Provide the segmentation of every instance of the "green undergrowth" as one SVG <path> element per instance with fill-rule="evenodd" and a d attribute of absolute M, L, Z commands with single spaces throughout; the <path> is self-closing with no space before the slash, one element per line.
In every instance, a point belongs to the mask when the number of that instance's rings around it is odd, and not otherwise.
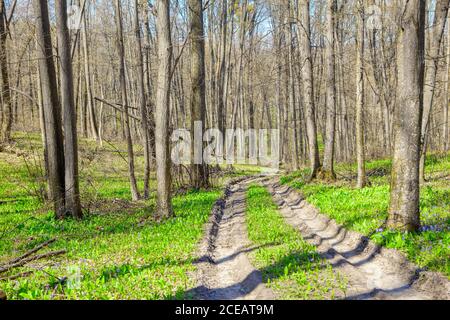
<path fill-rule="evenodd" d="M 247 193 L 247 224 L 249 238 L 256 249 L 250 255 L 255 265 L 262 273 L 264 282 L 278 293 L 282 299 L 331 299 L 345 295 L 346 281 L 333 271 L 330 265 L 321 259 L 314 246 L 307 243 L 295 229 L 285 223 L 270 195 L 265 188 L 258 186 L 252 186 Z"/>
<path fill-rule="evenodd" d="M 131 202 L 127 168 L 125 146 L 105 142 L 102 147 L 89 140 L 80 139 L 80 174 L 81 194 L 85 217 L 82 221 L 67 220 L 56 221 L 49 205 L 44 200 L 46 187 L 42 172 L 42 149 L 39 134 L 20 133 L 15 135 L 15 145 L 0 155 L 0 264 L 7 262 L 40 244 L 54 238 L 58 239 L 38 253 L 43 253 L 65 249 L 67 253 L 59 256 L 35 261 L 1 274 L 0 278 L 31 272 L 27 276 L 12 280 L 0 280 L 0 290 L 5 291 L 9 299 L 175 299 L 187 297 L 185 292 L 195 285 L 189 275 L 195 268 L 192 263 L 196 256 L 195 250 L 213 205 L 221 195 L 221 186 L 201 191 L 185 191 L 174 197 L 173 202 L 175 217 L 161 222 L 154 217 L 155 197 L 155 180 L 152 174 L 150 199 L 146 201 Z M 140 146 L 136 146 L 136 174 L 142 191 L 143 169 L 143 159 Z"/>
<path fill-rule="evenodd" d="M 211 208 L 221 193 L 217 191 L 195 192 L 173 199 L 175 217 L 163 222 L 153 220 L 149 211 L 143 209 L 132 212 L 117 212 L 101 215 L 90 215 L 80 222 L 71 220 L 63 221 L 55 221 L 51 214 L 33 217 L 18 224 L 15 230 L 5 235 L 1 242 L 0 253 L 4 260 L 30 249 L 38 244 L 55 237 L 59 239 L 48 250 L 67 249 L 66 255 L 23 267 L 13 272 L 34 271 L 32 276 L 17 280 L 0 282 L 0 286 L 7 294 L 9 299 L 165 299 L 182 298 L 186 290 L 194 285 L 187 272 L 193 271 L 193 262 L 196 246 L 202 235 L 203 225 L 207 221 Z M 80 275 L 79 282 L 67 282 L 74 274 L 74 269 Z M 10 226 L 22 219 L 7 222 Z M 2 228 L 6 224 L 2 221 Z"/>
<path fill-rule="evenodd" d="M 317 181 L 308 184 L 307 179 L 310 172 L 308 169 L 299 171 L 282 178 L 282 183 L 289 185 L 301 191 L 309 202 L 336 221 L 347 228 L 368 236 L 376 243 L 405 252 L 408 258 L 419 266 L 442 272 L 450 278 L 450 187 L 449 183 L 450 161 L 450 155 L 444 156 L 430 155 L 426 163 L 426 172 L 428 181 L 421 189 L 421 197 L 420 202 L 422 231 L 413 233 L 401 233 L 383 229 L 382 227 L 387 218 L 390 189 L 389 185 L 391 166 L 391 160 L 379 160 L 367 162 L 367 172 L 369 177 L 370 185 L 362 190 L 355 188 L 356 165 L 341 164 L 336 167 L 338 178 L 336 183 L 324 183 Z"/>

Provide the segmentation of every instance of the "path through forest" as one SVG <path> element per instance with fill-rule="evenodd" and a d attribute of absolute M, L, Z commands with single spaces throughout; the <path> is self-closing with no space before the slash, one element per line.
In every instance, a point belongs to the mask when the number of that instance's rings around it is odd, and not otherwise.
<path fill-rule="evenodd" d="M 264 286 L 261 273 L 252 266 L 246 254 L 258 248 L 252 247 L 248 239 L 245 216 L 246 212 L 246 203 L 245 198 L 248 185 L 258 180 L 252 179 L 234 182 L 226 189 L 224 200 L 217 203 L 213 210 L 213 214 L 207 228 L 207 235 L 201 245 L 201 257 L 198 263 L 198 270 L 197 275 L 199 286 L 194 291 L 195 298 L 209 300 L 231 300 L 235 299 L 246 300 L 256 300 L 274 299 L 275 295 L 271 290 Z"/>
<path fill-rule="evenodd" d="M 301 233 L 305 240 L 316 246 L 319 253 L 332 265 L 334 270 L 345 276 L 348 280 L 347 299 L 381 299 L 385 300 L 396 299 L 406 300 L 411 299 L 443 299 L 448 300 L 450 296 L 450 284 L 446 277 L 438 273 L 421 270 L 407 260 L 403 254 L 395 250 L 383 248 L 373 243 L 363 236 L 355 232 L 349 231 L 319 212 L 319 210 L 305 201 L 300 193 L 287 186 L 281 186 L 277 180 L 268 179 L 263 182 L 269 190 L 280 209 L 282 215 L 286 221 Z"/>
<path fill-rule="evenodd" d="M 396 299 L 450 299 L 450 282 L 441 274 L 421 270 L 408 261 L 400 252 L 379 247 L 358 233 L 347 230 L 320 213 L 317 209 L 306 202 L 298 192 L 289 187 L 280 185 L 277 178 L 251 178 L 230 185 L 225 191 L 225 199 L 216 204 L 201 247 L 197 273 L 198 287 L 193 290 L 194 296 L 199 299 L 212 300 L 221 299 L 225 300 L 242 299 L 273 299 L 277 296 L 264 285 L 260 272 L 254 268 L 246 255 L 255 249 L 248 240 L 245 216 L 246 210 L 245 199 L 247 188 L 250 184 L 261 183 L 269 190 L 280 209 L 281 214 L 287 222 L 300 232 L 305 240 L 315 245 L 320 255 L 332 265 L 334 270 L 342 275 L 348 280 L 347 299 L 381 299 L 385 300 Z"/>

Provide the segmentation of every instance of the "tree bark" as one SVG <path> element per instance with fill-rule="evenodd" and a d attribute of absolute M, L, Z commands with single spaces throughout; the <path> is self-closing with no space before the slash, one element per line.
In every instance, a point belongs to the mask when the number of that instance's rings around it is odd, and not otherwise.
<path fill-rule="evenodd" d="M 56 7 L 57 28 L 60 59 L 61 99 L 61 103 L 63 107 L 64 113 L 65 171 L 65 207 L 66 214 L 70 214 L 77 219 L 82 219 L 82 214 L 79 191 L 78 160 L 77 128 L 76 121 L 76 115 L 74 99 L 73 75 L 69 32 L 67 25 L 67 0 L 60 0 L 55 3 Z"/>
<path fill-rule="evenodd" d="M 125 57 L 123 33 L 123 27 L 121 5 L 121 0 L 115 0 L 115 13 L 117 33 L 117 48 L 119 53 L 120 75 L 120 85 L 123 111 L 125 138 L 127 143 L 129 175 L 130 184 L 132 199 L 133 201 L 137 201 L 140 197 L 135 176 L 135 168 L 133 144 L 131 134 L 129 118 L 128 103 L 128 96 L 125 69 Z"/>
<path fill-rule="evenodd" d="M 48 159 L 48 173 L 49 195 L 51 201 L 53 202 L 56 216 L 59 220 L 65 216 L 65 202 L 64 198 L 65 188 L 65 173 L 63 136 L 61 122 L 61 107 L 58 98 L 56 72 L 53 58 L 52 43 L 47 1 L 43 0 L 33 1 L 34 10 L 37 20 L 36 33 L 38 44 L 38 56 L 42 90 L 43 108 L 46 136 L 46 147 Z"/>
<path fill-rule="evenodd" d="M 311 179 L 315 179 L 321 166 L 320 163 L 319 149 L 317 137 L 317 130 L 315 112 L 314 90 L 313 67 L 312 63 L 311 44 L 310 8 L 310 0 L 305 0 L 298 3 L 299 14 L 298 15 L 299 25 L 297 29 L 299 33 L 300 48 L 299 52 L 300 56 L 300 61 L 303 65 L 302 70 L 303 99 L 306 110 L 306 123 L 308 140 L 311 175 Z"/>
<path fill-rule="evenodd" d="M 4 0 L 0 0 L 0 65 L 2 80 L 2 115 L 0 125 L 0 144 L 4 143 L 6 144 L 11 141 L 11 130 L 12 128 L 13 114 L 11 96 L 11 92 L 9 82 L 8 60 L 8 56 L 6 44 L 8 32 L 7 33 L 5 17 L 6 19 L 6 8 Z"/>
<path fill-rule="evenodd" d="M 365 15 L 364 4 L 362 0 L 360 0 L 357 5 L 357 16 L 358 20 L 357 39 L 357 52 L 356 81 L 356 137 L 357 171 L 357 188 L 364 188 L 366 185 L 365 155 L 364 126 L 364 119 L 363 114 L 365 94 L 364 73 L 365 31 Z"/>
<path fill-rule="evenodd" d="M 171 64 L 173 54 L 172 47 L 170 20 L 170 0 L 157 0 L 156 5 L 158 15 L 156 25 L 157 33 L 158 61 L 158 69 L 155 118 L 156 160 L 157 192 L 157 214 L 163 217 L 169 217 L 173 215 L 173 211 L 171 201 L 171 184 L 169 138 L 170 100 L 171 78 L 172 69 Z"/>
<path fill-rule="evenodd" d="M 450 18 L 447 18 L 447 54 L 446 65 L 445 80 L 444 87 L 445 85 L 444 102 L 443 106 L 444 110 L 444 122 L 443 137 L 444 141 L 443 148 L 444 152 L 449 152 L 449 137 L 450 139 L 449 132 L 449 108 L 450 98 L 449 94 L 450 86 Z"/>
<path fill-rule="evenodd" d="M 151 151 L 150 132 L 148 124 L 148 120 L 147 99 L 145 90 L 144 67 L 144 60 L 142 50 L 142 46 L 141 31 L 139 21 L 139 1 L 135 0 L 135 13 L 134 22 L 135 26 L 136 48 L 137 59 L 138 65 L 137 76 L 140 105 L 140 111 L 142 120 L 141 122 L 144 150 L 144 198 L 148 198 L 149 194 L 150 175 L 151 167 Z"/>
<path fill-rule="evenodd" d="M 337 4 L 336 0 L 328 0 L 327 17 L 327 41 L 326 48 L 327 66 L 326 95 L 327 99 L 326 104 L 326 127 L 325 146 L 323 166 L 321 174 L 321 178 L 326 179 L 335 180 L 336 176 L 334 170 L 335 137 L 336 115 L 336 95 L 335 54 L 335 16 L 337 8 Z"/>
<path fill-rule="evenodd" d="M 203 9 L 202 0 L 189 0 L 188 3 L 189 10 L 190 28 L 189 40 L 191 52 L 190 56 L 191 62 L 191 96 L 190 100 L 191 120 L 191 127 L 192 147 L 191 154 L 193 160 L 201 160 L 203 153 L 203 141 L 194 141 L 195 131 L 201 128 L 201 132 L 204 132 L 205 126 L 206 105 L 205 84 L 205 49 L 204 30 Z M 208 187 L 208 180 L 207 167 L 202 160 L 202 164 L 194 162 L 191 168 L 192 186 L 197 189 Z"/>
<path fill-rule="evenodd" d="M 430 46 L 427 55 L 425 82 L 424 93 L 424 107 L 421 128 L 421 148 L 420 171 L 420 177 L 421 183 L 425 183 L 425 165 L 427 146 L 427 142 L 431 112 L 432 112 L 435 95 L 438 69 L 439 67 L 439 54 L 443 37 L 445 30 L 446 19 L 447 19 L 450 0 L 437 0 L 436 5 L 434 25 L 432 29 L 428 34 L 430 35 Z"/>
<path fill-rule="evenodd" d="M 394 146 L 389 213 L 387 225 L 393 229 L 413 231 L 420 227 L 420 215 L 419 210 L 420 190 L 419 177 L 420 143 L 421 123 L 423 111 L 424 67 L 424 50 L 425 1 L 418 0 L 402 1 L 399 10 L 403 13 L 399 20 L 400 28 L 397 46 L 398 83 L 396 107 L 394 115 Z"/>
<path fill-rule="evenodd" d="M 93 138 L 97 141 L 99 141 L 98 125 L 96 117 L 95 108 L 94 109 L 95 104 L 93 98 L 92 88 L 92 84 L 90 64 L 90 56 L 88 43 L 87 22 L 87 13 L 84 13 L 84 20 L 82 28 L 83 28 L 83 41 L 84 59 L 85 79 L 86 91 L 87 95 L 88 119 L 85 117 L 86 125 L 89 118 L 90 130 Z"/>
<path fill-rule="evenodd" d="M 221 37 L 220 58 L 219 71 L 217 88 L 218 111 L 218 128 L 222 134 L 225 130 L 226 122 L 226 106 L 225 101 L 226 93 L 225 89 L 226 67 L 227 38 L 228 14 L 228 0 L 222 0 L 221 26 Z"/>

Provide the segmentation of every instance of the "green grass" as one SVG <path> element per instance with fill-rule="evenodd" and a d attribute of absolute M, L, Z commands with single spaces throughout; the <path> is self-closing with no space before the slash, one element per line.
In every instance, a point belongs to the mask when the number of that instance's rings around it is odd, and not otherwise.
<path fill-rule="evenodd" d="M 14 272 L 35 270 L 35 275 L 16 281 L 3 282 L 1 286 L 10 299 L 153 299 L 182 298 L 184 291 L 194 285 L 187 273 L 194 270 L 192 264 L 196 246 L 202 235 L 203 225 L 207 220 L 213 204 L 221 194 L 218 190 L 209 192 L 191 193 L 182 197 L 176 197 L 173 201 L 176 217 L 164 222 L 156 222 L 152 220 L 149 211 L 141 209 L 135 212 L 116 212 L 104 215 L 92 215 L 80 222 L 70 220 L 66 221 L 55 221 L 51 214 L 22 222 L 7 239 L 2 239 L 0 253 L 2 257 L 14 256 L 19 252 L 23 252 L 37 244 L 54 237 L 58 238 L 57 242 L 51 246 L 51 250 L 68 249 L 68 254 L 63 257 L 40 263 L 34 267 L 25 267 Z M 68 276 L 68 266 L 79 268 L 82 276 L 79 288 L 70 288 L 57 280 Z M 20 221 L 9 220 L 8 226 Z"/>
<path fill-rule="evenodd" d="M 186 290 L 195 285 L 189 275 L 194 270 L 193 261 L 197 244 L 202 236 L 203 227 L 209 216 L 212 206 L 221 195 L 219 187 L 208 191 L 190 192 L 173 198 L 175 217 L 165 221 L 155 221 L 153 214 L 155 199 L 154 190 L 155 182 L 152 176 L 150 200 L 131 203 L 127 165 L 117 151 L 126 149 L 119 144 L 99 147 L 91 141 L 81 140 L 80 147 L 82 200 L 86 216 L 82 222 L 71 220 L 55 221 L 49 206 L 39 198 L 39 190 L 45 190 L 45 181 L 42 177 L 40 153 L 42 149 L 38 135 L 17 134 L 15 149 L 19 153 L 0 153 L 0 264 L 20 255 L 46 240 L 57 238 L 56 242 L 41 252 L 66 249 L 67 254 L 49 259 L 40 260 L 0 275 L 1 278 L 23 272 L 33 271 L 32 275 L 12 281 L 0 281 L 0 289 L 5 291 L 9 299 L 171 299 L 184 298 Z M 143 160 L 137 145 L 136 172 L 142 189 Z M 71 286 L 74 270 L 79 270 L 81 277 L 78 286 Z"/>
<path fill-rule="evenodd" d="M 318 182 L 310 183 L 305 182 L 310 171 L 304 170 L 282 178 L 282 183 L 290 185 L 300 190 L 309 202 L 317 207 L 323 212 L 347 228 L 368 236 L 377 243 L 387 247 L 400 250 L 406 254 L 408 258 L 419 266 L 442 272 L 450 277 L 450 189 L 448 180 L 443 179 L 450 171 L 450 156 L 439 157 L 434 155 L 427 159 L 426 173 L 430 180 L 421 190 L 420 208 L 421 212 L 421 222 L 423 226 L 430 226 L 438 230 L 430 230 L 414 233 L 402 233 L 385 230 L 379 230 L 387 218 L 389 199 L 389 182 L 391 166 L 391 160 L 380 160 L 368 162 L 367 169 L 371 186 L 361 190 L 354 188 L 355 182 L 353 178 L 356 173 L 355 165 L 337 165 L 337 171 L 339 179 L 335 184 L 327 184 Z"/>
<path fill-rule="evenodd" d="M 336 273 L 320 257 L 313 246 L 304 241 L 299 233 L 285 222 L 273 202 L 271 196 L 265 188 L 258 186 L 252 186 L 249 190 L 247 196 L 247 219 L 249 240 L 258 248 L 251 253 L 251 258 L 258 269 L 262 271 L 264 281 L 279 294 L 282 299 L 320 299 L 335 298 L 337 294 L 341 295 L 345 292 L 346 282 Z"/>

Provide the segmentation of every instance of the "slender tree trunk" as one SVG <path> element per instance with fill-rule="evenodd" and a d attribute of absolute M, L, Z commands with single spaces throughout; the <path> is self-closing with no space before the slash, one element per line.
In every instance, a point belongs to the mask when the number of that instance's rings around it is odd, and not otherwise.
<path fill-rule="evenodd" d="M 147 106 L 148 115 L 147 113 L 149 131 L 148 134 L 150 145 L 150 166 L 153 167 L 153 160 L 156 155 L 155 152 L 155 135 L 154 112 L 154 99 L 152 86 L 151 67 L 150 52 L 152 41 L 149 18 L 148 9 L 148 3 L 146 3 L 144 7 L 144 13 L 146 18 L 144 24 L 145 51 L 144 60 L 145 60 L 144 64 L 146 68 L 145 77 L 146 82 L 147 98 L 148 108 Z M 149 196 L 144 194 L 144 197 L 146 198 Z"/>
<path fill-rule="evenodd" d="M 400 9 L 403 14 L 401 18 L 397 52 L 398 76 L 397 101 L 394 117 L 394 148 L 391 187 L 391 193 L 389 211 L 388 228 L 413 231 L 420 227 L 419 201 L 420 197 L 419 171 L 420 151 L 420 137 L 423 108 L 424 71 L 425 1 L 418 0 L 402 1 Z"/>
<path fill-rule="evenodd" d="M 82 28 L 83 28 L 83 42 L 84 58 L 85 80 L 86 89 L 87 97 L 87 103 L 89 119 L 90 129 L 92 136 L 95 140 L 99 141 L 98 126 L 96 118 L 94 99 L 93 99 L 91 74 L 90 63 L 90 56 L 88 43 L 87 22 L 87 12 L 84 15 L 84 20 Z M 86 117 L 84 121 L 89 121 Z"/>
<path fill-rule="evenodd" d="M 357 188 L 364 188 L 366 185 L 365 155 L 364 124 L 363 112 L 365 96 L 364 77 L 364 73 L 365 31 L 365 15 L 364 4 L 362 0 L 359 0 L 357 7 L 358 27 L 357 44 L 356 89 L 356 139 L 357 167 L 358 165 L 357 174 Z"/>
<path fill-rule="evenodd" d="M 67 0 L 60 0 L 55 3 L 56 5 L 57 30 L 58 34 L 58 43 L 60 58 L 61 100 L 64 112 L 65 171 L 65 211 L 78 219 L 82 219 L 82 214 L 79 191 L 78 160 L 77 130 L 76 119 L 76 115 L 74 99 L 73 75 L 69 32 L 67 25 Z"/>
<path fill-rule="evenodd" d="M 223 0 L 222 3 L 221 26 L 221 36 L 220 59 L 220 63 L 217 89 L 218 99 L 218 128 L 222 134 L 225 130 L 226 122 L 226 109 L 225 98 L 226 94 L 225 89 L 226 65 L 227 40 L 228 12 L 228 0 Z"/>
<path fill-rule="evenodd" d="M 447 53 L 446 66 L 447 68 L 445 74 L 445 80 L 444 87 L 445 85 L 444 102 L 443 106 L 444 110 L 444 127 L 443 131 L 444 147 L 444 152 L 448 152 L 450 147 L 449 142 L 449 110 L 450 98 L 449 94 L 450 86 L 450 18 L 447 18 Z"/>
<path fill-rule="evenodd" d="M 324 160 L 321 175 L 323 179 L 335 180 L 336 176 L 334 170 L 335 138 L 336 114 L 336 87 L 335 64 L 335 17 L 337 6 L 336 0 L 328 0 L 327 17 L 327 43 L 326 47 L 327 67 L 327 73 L 326 86 L 327 90 L 326 115 L 326 130 L 325 143 Z"/>
<path fill-rule="evenodd" d="M 439 65 L 439 55 L 441 44 L 445 30 L 446 19 L 447 19 L 450 0 L 436 0 L 435 21 L 432 30 L 428 33 L 430 36 L 430 46 L 427 55 L 429 59 L 426 64 L 426 69 L 424 93 L 424 108 L 421 129 L 421 148 L 420 171 L 421 184 L 425 182 L 425 165 L 427 146 L 427 142 L 431 112 L 432 112 L 435 95 L 438 69 Z"/>
<path fill-rule="evenodd" d="M 12 107 L 11 94 L 9 82 L 8 60 L 7 45 L 6 47 L 7 36 L 6 23 L 5 19 L 6 15 L 6 9 L 4 0 L 0 0 L 0 65 L 2 80 L 2 104 L 3 108 L 2 113 L 2 120 L 0 124 L 0 144 L 4 143 L 8 144 L 11 140 L 11 133 L 13 118 L 13 112 Z"/>
<path fill-rule="evenodd" d="M 169 217 L 173 215 L 173 211 L 171 201 L 171 185 L 169 137 L 170 101 L 171 77 L 172 46 L 170 22 L 170 0 L 157 0 L 156 7 L 158 13 L 156 27 L 157 31 L 158 63 L 157 91 L 156 96 L 156 105 L 155 120 L 156 128 L 155 132 L 156 142 L 156 160 L 157 192 L 157 211 L 160 216 L 165 217 Z"/>
<path fill-rule="evenodd" d="M 195 163 L 203 157 L 203 141 L 194 141 L 195 132 L 200 129 L 204 133 L 205 125 L 206 106 L 205 85 L 205 47 L 204 32 L 203 9 L 202 0 L 189 0 L 188 4 L 189 8 L 190 28 L 190 44 L 191 52 L 190 56 L 191 62 L 191 100 L 190 98 L 191 122 L 192 150 L 191 153 L 194 163 L 191 168 L 192 174 L 192 186 L 198 189 L 208 186 L 207 166 L 203 163 Z"/>
<path fill-rule="evenodd" d="M 140 26 L 139 21 L 139 1 L 135 0 L 135 22 L 134 20 L 135 28 L 136 46 L 136 50 L 138 66 L 137 74 L 138 80 L 138 87 L 140 103 L 140 110 L 142 121 L 141 121 L 144 150 L 144 197 L 148 199 L 149 193 L 149 188 L 151 165 L 151 147 L 149 137 L 148 117 L 147 102 L 145 90 L 144 67 L 144 60 L 142 50 L 142 43 Z"/>
<path fill-rule="evenodd" d="M 33 1 L 34 10 L 37 20 L 36 33 L 38 44 L 38 56 L 42 88 L 43 108 L 46 136 L 46 143 L 48 158 L 48 171 L 49 197 L 54 205 L 56 217 L 59 219 L 63 218 L 65 214 L 65 201 L 64 199 L 65 187 L 64 183 L 65 179 L 64 149 L 62 128 L 61 123 L 61 107 L 58 98 L 56 72 L 53 57 L 51 33 L 48 10 L 47 1 L 43 0 Z"/>
<path fill-rule="evenodd" d="M 38 65 L 37 76 L 37 95 L 38 103 L 39 123 L 41 135 L 41 141 L 43 149 L 44 158 L 45 176 L 48 177 L 48 159 L 47 144 L 47 140 L 45 128 L 45 117 L 43 107 L 43 103 L 42 90 L 41 79 L 39 70 L 39 66 Z"/>
<path fill-rule="evenodd" d="M 123 114 L 125 129 L 125 136 L 127 144 L 128 157 L 129 175 L 132 199 L 133 201 L 137 201 L 140 198 L 135 175 L 135 166 L 133 145 L 132 140 L 130 126 L 128 106 L 128 98 L 125 69 L 125 56 L 123 34 L 122 16 L 121 7 L 121 0 L 115 0 L 115 13 L 117 33 L 117 48 L 119 53 L 120 65 L 120 84 L 121 90 L 122 106 L 124 111 Z"/>
<path fill-rule="evenodd" d="M 293 8 L 291 8 L 291 2 L 292 1 L 288 0 L 287 5 L 287 22 L 286 31 L 285 35 L 288 46 L 287 51 L 287 64 L 286 69 L 288 97 L 288 102 L 289 104 L 287 108 L 289 118 L 289 113 L 291 113 L 291 120 L 289 126 L 292 130 L 291 134 L 292 144 L 292 166 L 294 170 L 299 170 L 299 159 L 298 136 L 297 120 L 296 103 L 295 84 L 294 63 L 294 49 L 293 20 Z"/>
<path fill-rule="evenodd" d="M 308 140 L 311 175 L 311 179 L 315 179 L 321 166 L 320 163 L 319 149 L 317 137 L 317 130 L 315 113 L 314 90 L 313 68 L 312 63 L 311 45 L 310 8 L 310 0 L 305 0 L 298 3 L 299 13 L 299 26 L 298 26 L 300 46 L 299 55 L 300 53 L 300 61 L 303 65 L 302 69 L 303 99 L 306 109 L 306 123 Z"/>

